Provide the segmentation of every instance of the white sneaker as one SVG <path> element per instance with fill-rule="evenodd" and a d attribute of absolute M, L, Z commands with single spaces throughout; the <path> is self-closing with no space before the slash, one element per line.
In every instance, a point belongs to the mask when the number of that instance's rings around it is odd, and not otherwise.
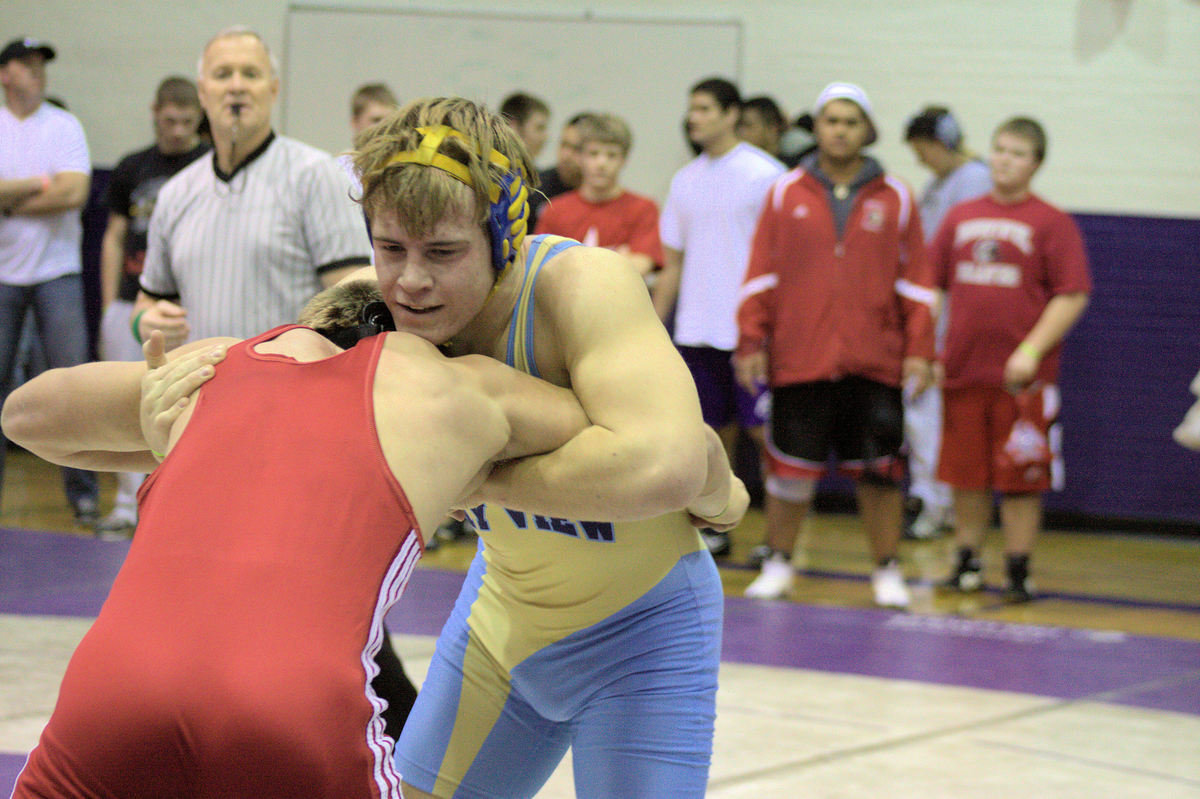
<path fill-rule="evenodd" d="M 893 561 L 884 566 L 872 571 L 871 580 L 875 604 L 883 607 L 906 608 L 910 605 L 910 595 L 897 562 Z"/>
<path fill-rule="evenodd" d="M 760 574 L 746 589 L 744 595 L 749 598 L 762 599 L 774 599 L 781 598 L 792 590 L 795 582 L 795 572 L 789 559 L 776 552 L 762 562 Z"/>
<path fill-rule="evenodd" d="M 950 513 L 948 508 L 926 504 L 914 520 L 907 532 L 909 538 L 920 540 L 929 540 L 939 537 L 947 527 L 947 523 Z"/>
<path fill-rule="evenodd" d="M 1180 445 L 1193 450 L 1200 450 L 1200 402 L 1196 402 L 1189 410 L 1180 424 L 1173 432 L 1173 438 Z"/>
<path fill-rule="evenodd" d="M 136 510 L 116 508 L 110 514 L 99 521 L 95 527 L 95 533 L 101 540 L 125 540 L 132 537 L 137 523 L 137 514 Z"/>

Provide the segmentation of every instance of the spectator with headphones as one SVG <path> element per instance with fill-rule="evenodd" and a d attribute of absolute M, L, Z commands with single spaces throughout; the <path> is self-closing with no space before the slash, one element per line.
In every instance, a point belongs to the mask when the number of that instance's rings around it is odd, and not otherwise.
<path fill-rule="evenodd" d="M 961 127 L 946 107 L 929 106 L 913 117 L 906 126 L 905 139 L 921 163 L 934 174 L 920 194 L 921 221 L 927 244 L 934 237 L 947 211 L 955 205 L 987 193 L 991 188 L 991 178 L 987 165 L 965 148 Z M 933 386 L 919 395 L 905 394 L 905 435 L 909 450 L 910 498 L 920 502 L 920 510 L 906 532 L 910 538 L 927 539 L 937 537 L 945 528 L 954 526 L 951 488 L 936 479 L 938 454 L 941 443 L 942 400 L 940 387 Z M 936 328 L 938 342 L 944 341 L 946 313 L 939 311 Z"/>

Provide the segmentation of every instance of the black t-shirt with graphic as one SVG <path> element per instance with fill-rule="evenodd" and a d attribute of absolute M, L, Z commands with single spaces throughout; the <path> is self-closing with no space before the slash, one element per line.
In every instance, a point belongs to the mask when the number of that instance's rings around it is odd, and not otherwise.
<path fill-rule="evenodd" d="M 107 192 L 106 206 L 110 212 L 125 216 L 129 220 L 124 245 L 124 266 L 117 294 L 118 300 L 135 301 L 139 288 L 139 279 L 146 252 L 150 219 L 159 190 L 168 179 L 208 151 L 208 145 L 201 144 L 190 151 L 175 155 L 165 155 L 155 146 L 133 153 L 123 158 L 114 169 Z"/>

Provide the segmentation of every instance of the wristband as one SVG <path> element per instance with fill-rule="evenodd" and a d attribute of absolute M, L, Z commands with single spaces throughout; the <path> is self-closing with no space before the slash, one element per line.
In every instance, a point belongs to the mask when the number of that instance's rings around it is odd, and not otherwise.
<path fill-rule="evenodd" d="M 1041 360 L 1041 355 L 1037 349 L 1027 342 L 1023 341 L 1017 345 L 1017 350 L 1036 360 Z"/>
<path fill-rule="evenodd" d="M 51 178 L 47 175 L 40 176 L 41 186 L 41 192 L 45 192 L 49 190 L 51 183 Z"/>
<path fill-rule="evenodd" d="M 140 344 L 145 344 L 139 332 L 139 324 L 142 317 L 149 308 L 144 308 L 133 317 L 131 326 L 134 339 Z"/>

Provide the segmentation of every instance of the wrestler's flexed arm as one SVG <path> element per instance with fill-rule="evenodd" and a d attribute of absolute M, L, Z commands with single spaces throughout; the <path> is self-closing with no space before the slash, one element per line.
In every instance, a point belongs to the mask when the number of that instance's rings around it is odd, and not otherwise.
<path fill-rule="evenodd" d="M 562 363 L 538 361 L 541 374 L 553 382 L 570 385 L 592 424 L 556 451 L 498 467 L 480 491 L 479 499 L 565 518 L 596 518 L 616 521 L 643 519 L 690 506 L 708 488 L 705 510 L 722 510 L 733 480 L 726 464 L 714 491 L 709 479 L 709 451 L 694 382 L 658 319 L 638 275 L 616 254 L 596 248 L 574 247 L 551 260 L 538 277 L 536 299 L 538 313 L 549 325 L 536 335 L 549 337 L 562 355 Z"/>

